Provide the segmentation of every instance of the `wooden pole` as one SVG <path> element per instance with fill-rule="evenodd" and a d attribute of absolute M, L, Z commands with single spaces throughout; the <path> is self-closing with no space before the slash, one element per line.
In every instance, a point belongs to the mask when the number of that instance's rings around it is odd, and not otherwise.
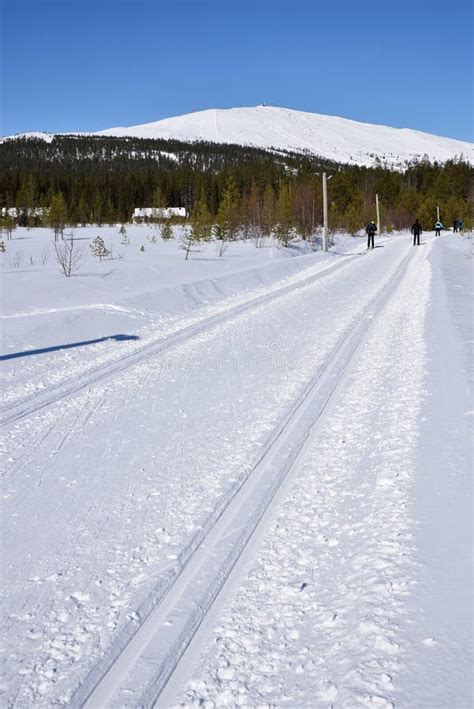
<path fill-rule="evenodd" d="M 382 229 L 380 217 L 379 200 L 379 196 L 380 195 L 376 194 L 376 204 L 377 224 L 377 228 L 379 236 L 382 232 Z"/>
<path fill-rule="evenodd" d="M 327 190 L 327 176 L 325 171 L 322 176 L 323 196 L 323 248 L 326 253 L 328 250 L 328 213 Z"/>

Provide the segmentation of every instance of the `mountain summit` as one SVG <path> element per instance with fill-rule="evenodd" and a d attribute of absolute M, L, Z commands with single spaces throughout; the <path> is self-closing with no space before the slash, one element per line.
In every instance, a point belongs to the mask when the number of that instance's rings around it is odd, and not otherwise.
<path fill-rule="evenodd" d="M 207 141 L 217 143 L 248 145 L 269 149 L 306 152 L 338 162 L 371 166 L 377 159 L 393 167 L 426 156 L 430 159 L 443 162 L 456 156 L 472 161 L 473 156 L 471 143 L 434 135 L 410 129 L 402 129 L 359 122 L 344 118 L 305 112 L 284 108 L 263 105 L 255 107 L 205 110 L 137 126 L 113 128 L 97 133 L 103 135 L 174 139 L 186 141 Z"/>

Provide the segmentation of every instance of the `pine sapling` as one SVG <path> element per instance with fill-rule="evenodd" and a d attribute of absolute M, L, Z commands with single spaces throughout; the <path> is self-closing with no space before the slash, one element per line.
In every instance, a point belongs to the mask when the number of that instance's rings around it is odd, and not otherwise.
<path fill-rule="evenodd" d="M 196 253 L 201 250 L 198 248 L 192 248 L 198 243 L 195 237 L 195 235 L 192 229 L 185 228 L 182 233 L 180 239 L 181 241 L 180 248 L 185 251 L 185 260 L 188 260 L 190 253 Z"/>
<path fill-rule="evenodd" d="M 161 237 L 163 240 L 168 241 L 172 239 L 173 237 L 173 233 L 171 225 L 168 221 L 163 223 L 161 227 Z"/>
<path fill-rule="evenodd" d="M 111 253 L 107 248 L 101 236 L 97 236 L 90 245 L 91 250 L 93 255 L 101 261 Z"/>
<path fill-rule="evenodd" d="M 1 220 L 0 225 L 0 229 L 6 232 L 7 240 L 11 240 L 13 231 L 16 229 L 17 225 L 15 220 L 9 214 L 5 214 L 7 215 Z"/>

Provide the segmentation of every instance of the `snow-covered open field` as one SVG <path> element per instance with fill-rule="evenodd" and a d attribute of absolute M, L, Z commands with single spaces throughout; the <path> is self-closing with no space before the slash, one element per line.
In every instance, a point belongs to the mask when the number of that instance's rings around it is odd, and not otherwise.
<path fill-rule="evenodd" d="M 58 272 L 49 229 L 17 230 L 1 258 L 2 308 L 3 557 L 2 702 L 7 707 L 261 707 L 470 707 L 472 703 L 472 327 L 473 243 L 469 235 L 423 235 L 422 245 L 414 248 L 407 233 L 376 239 L 376 250 L 367 254 L 363 238 L 339 237 L 330 254 L 236 242 L 220 259 L 212 242 L 185 262 L 177 241 L 150 243 L 151 227 L 128 227 L 129 246 L 120 245 L 119 227 L 75 229 L 85 260 L 78 274 L 68 279 Z M 100 233 L 115 257 L 99 263 L 89 251 L 90 240 Z"/>

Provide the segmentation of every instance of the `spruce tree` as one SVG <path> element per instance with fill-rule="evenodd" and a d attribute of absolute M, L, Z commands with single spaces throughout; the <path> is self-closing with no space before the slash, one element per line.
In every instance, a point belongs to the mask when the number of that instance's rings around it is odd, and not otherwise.
<path fill-rule="evenodd" d="M 185 251 L 185 260 L 188 260 L 190 254 L 198 252 L 200 249 L 196 247 L 198 241 L 195 237 L 193 230 L 185 227 L 182 232 L 180 238 L 181 241 L 180 248 Z"/>
<path fill-rule="evenodd" d="M 260 219 L 261 215 L 261 198 L 260 191 L 254 179 L 253 178 L 251 185 L 249 199 L 250 219 L 252 225 L 256 225 L 261 223 Z"/>
<path fill-rule="evenodd" d="M 173 232 L 171 224 L 169 220 L 166 220 L 161 226 L 160 235 L 163 240 L 168 241 L 172 239 L 173 237 Z"/>
<path fill-rule="evenodd" d="M 239 193 L 234 179 L 231 176 L 227 181 L 221 201 L 218 210 L 214 232 L 216 239 L 224 241 L 235 240 L 240 223 L 239 204 Z"/>
<path fill-rule="evenodd" d="M 103 216 L 103 221 L 108 224 L 111 225 L 115 224 L 115 212 L 112 200 L 108 198 L 105 205 Z"/>
<path fill-rule="evenodd" d="M 93 255 L 99 258 L 100 262 L 104 258 L 110 254 L 110 252 L 107 248 L 103 239 L 99 236 L 97 236 L 90 245 L 91 250 Z"/>
<path fill-rule="evenodd" d="M 160 209 L 161 208 L 165 208 L 167 205 L 165 198 L 160 185 L 158 184 L 155 188 L 153 192 L 152 201 L 152 207 Z"/>
<path fill-rule="evenodd" d="M 264 233 L 267 236 L 271 235 L 274 222 L 275 196 L 272 186 L 268 184 L 265 189 L 264 193 L 262 210 L 261 215 L 261 221 Z"/>
<path fill-rule="evenodd" d="M 11 215 L 7 213 L 1 220 L 0 225 L 0 229 L 6 232 L 7 236 L 7 240 L 11 240 L 13 231 L 16 229 L 17 225 L 15 219 Z"/>
<path fill-rule="evenodd" d="M 93 215 L 93 220 L 98 226 L 102 226 L 103 218 L 104 206 L 103 199 L 99 190 L 96 190 L 94 194 L 93 201 L 93 209 L 92 207 Z"/>
<path fill-rule="evenodd" d="M 288 184 L 284 184 L 280 190 L 275 210 L 275 219 L 276 223 L 275 230 L 275 236 L 283 246 L 287 247 L 294 236 L 295 232 L 293 225 L 293 206 Z"/>
<path fill-rule="evenodd" d="M 77 217 L 78 223 L 80 223 L 82 227 L 86 226 L 89 220 L 88 210 L 88 206 L 84 194 L 81 194 L 77 209 Z"/>
<path fill-rule="evenodd" d="M 67 216 L 68 216 L 66 204 L 62 192 L 58 192 L 52 197 L 48 213 L 48 219 L 50 226 L 54 229 L 55 239 L 56 240 L 60 234 L 62 239 L 67 220 Z"/>
<path fill-rule="evenodd" d="M 344 215 L 343 223 L 345 228 L 349 234 L 354 235 L 362 228 L 365 226 L 364 219 L 364 213 L 363 196 L 359 192 L 350 203 Z"/>
<path fill-rule="evenodd" d="M 21 210 L 20 219 L 22 226 L 34 226 L 35 218 L 35 210 L 38 206 L 38 191 L 36 181 L 34 176 L 31 173 L 22 183 L 16 199 L 17 204 L 17 208 Z"/>
<path fill-rule="evenodd" d="M 466 225 L 471 223 L 468 217 L 468 206 L 463 200 L 458 197 L 450 197 L 445 206 L 441 215 L 444 226 L 449 227 L 453 225 L 454 220 L 463 219 Z"/>
<path fill-rule="evenodd" d="M 438 200 L 434 196 L 430 195 L 422 202 L 418 209 L 417 217 L 420 219 L 424 231 L 429 231 L 434 229 L 434 225 L 437 219 L 437 212 Z"/>
<path fill-rule="evenodd" d="M 207 241 L 211 238 L 212 230 L 212 219 L 205 198 L 203 193 L 196 206 L 191 219 L 191 228 L 195 241 Z"/>

